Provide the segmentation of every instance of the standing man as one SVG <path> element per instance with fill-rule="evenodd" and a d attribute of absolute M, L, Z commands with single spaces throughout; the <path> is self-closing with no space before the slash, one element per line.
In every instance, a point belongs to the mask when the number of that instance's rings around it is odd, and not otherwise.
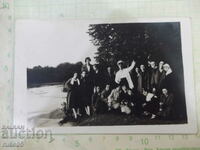
<path fill-rule="evenodd" d="M 104 74 L 104 78 L 105 84 L 109 84 L 111 89 L 115 88 L 116 86 L 115 80 L 115 76 L 112 68 L 110 67 L 112 66 L 108 66 L 106 69 L 105 73 Z"/>
<path fill-rule="evenodd" d="M 146 70 L 145 66 L 142 64 L 141 63 L 140 67 L 142 79 L 142 86 L 143 90 L 147 91 L 148 90 L 149 90 L 148 84 L 149 76 L 147 71 Z"/>
<path fill-rule="evenodd" d="M 156 65 L 155 61 L 151 61 L 151 65 L 150 63 L 151 67 L 150 77 L 150 81 L 151 93 L 153 90 L 157 90 L 158 82 L 159 71 L 157 66 Z"/>
<path fill-rule="evenodd" d="M 85 71 L 88 77 L 89 75 L 89 77 L 92 76 L 93 72 L 94 74 L 93 65 L 90 64 L 91 60 L 91 58 L 90 57 L 86 57 L 85 59 L 85 63 L 82 67 L 81 71 Z"/>
<path fill-rule="evenodd" d="M 131 89 L 135 88 L 134 87 L 133 82 L 130 75 L 131 70 L 133 69 L 135 65 L 135 61 L 133 60 L 130 66 L 126 68 L 123 67 L 124 63 L 122 60 L 119 60 L 117 63 L 119 69 L 116 74 L 115 78 L 115 82 L 118 84 L 123 84 L 127 85 L 128 83 L 128 87 Z"/>
<path fill-rule="evenodd" d="M 103 74 L 100 70 L 98 65 L 96 64 L 94 64 L 93 67 L 94 72 L 93 75 L 93 84 L 95 87 L 98 86 L 101 88 L 103 88 L 103 83 L 104 85 L 103 79 L 104 81 L 103 76 Z"/>

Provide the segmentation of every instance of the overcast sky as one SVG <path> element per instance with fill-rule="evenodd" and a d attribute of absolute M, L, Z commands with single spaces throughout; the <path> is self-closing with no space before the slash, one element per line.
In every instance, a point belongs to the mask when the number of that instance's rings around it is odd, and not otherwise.
<path fill-rule="evenodd" d="M 15 47 L 16 51 L 20 51 L 25 52 L 25 56 L 27 61 L 27 67 L 30 68 L 40 65 L 43 66 L 56 66 L 61 63 L 68 62 L 75 63 L 79 61 L 84 61 L 85 57 L 89 56 L 92 58 L 92 62 L 94 62 L 93 57 L 97 49 L 90 41 L 90 38 L 87 32 L 88 30 L 89 23 L 85 22 L 71 21 L 36 21 L 31 20 L 27 21 L 16 21 L 16 30 L 15 37 L 16 35 Z"/>

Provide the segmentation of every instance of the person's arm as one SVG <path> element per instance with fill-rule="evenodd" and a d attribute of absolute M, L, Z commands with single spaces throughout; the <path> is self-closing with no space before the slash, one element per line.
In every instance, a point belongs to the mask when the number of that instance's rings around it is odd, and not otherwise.
<path fill-rule="evenodd" d="M 108 102 L 112 102 L 114 90 L 113 92 L 113 89 L 108 97 Z"/>
<path fill-rule="evenodd" d="M 74 79 L 73 77 L 70 82 L 71 85 L 73 85 L 75 80 Z"/>
<path fill-rule="evenodd" d="M 115 76 L 115 81 L 118 85 L 120 83 L 121 79 L 118 74 L 118 71 Z"/>
<path fill-rule="evenodd" d="M 68 82 L 67 80 L 64 86 L 64 89 L 65 87 L 67 91 L 70 91 L 72 87 L 71 83 L 70 83 L 72 79 L 70 79 L 72 78 L 68 79 Z"/>
<path fill-rule="evenodd" d="M 92 97 L 92 107 L 96 106 L 95 105 L 95 94 L 93 94 Z"/>
<path fill-rule="evenodd" d="M 105 90 L 103 90 L 101 94 L 101 98 L 104 99 L 105 97 Z"/>
<path fill-rule="evenodd" d="M 81 80 L 77 79 L 78 85 L 80 85 L 80 81 Z"/>
<path fill-rule="evenodd" d="M 136 62 L 133 60 L 131 64 L 127 69 L 126 67 L 127 71 L 131 72 L 130 71 L 135 67 Z"/>

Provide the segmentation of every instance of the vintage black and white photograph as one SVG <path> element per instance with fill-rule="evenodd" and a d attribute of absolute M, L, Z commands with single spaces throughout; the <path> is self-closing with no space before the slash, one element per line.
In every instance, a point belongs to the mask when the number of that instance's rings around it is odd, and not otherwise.
<path fill-rule="evenodd" d="M 15 108 L 25 110 L 24 115 L 28 126 L 38 128 L 65 128 L 88 127 L 88 130 L 93 127 L 105 127 L 105 131 L 101 128 L 101 132 L 107 133 L 106 127 L 110 126 L 109 130 L 115 126 L 117 131 L 122 127 L 133 128 L 131 132 L 135 132 L 133 127 L 143 127 L 147 126 L 155 129 L 144 130 L 140 132 L 153 132 L 160 127 L 165 129 L 172 125 L 187 125 L 195 122 L 195 116 L 190 115 L 196 113 L 193 107 L 195 103 L 193 91 L 193 76 L 191 62 L 191 50 L 187 43 L 184 39 L 190 38 L 183 34 L 184 26 L 182 27 L 181 21 L 146 21 L 136 22 L 132 21 L 126 22 L 104 22 L 67 20 L 65 21 L 36 21 L 18 21 L 16 25 L 16 41 L 15 45 L 16 53 L 15 61 L 20 59 L 20 63 L 16 68 L 15 81 L 16 97 Z M 172 128 L 171 132 L 176 132 L 176 128 Z M 24 90 L 19 90 L 20 85 Z M 18 94 L 20 91 L 24 94 Z M 185 44 L 187 48 L 183 46 Z"/>

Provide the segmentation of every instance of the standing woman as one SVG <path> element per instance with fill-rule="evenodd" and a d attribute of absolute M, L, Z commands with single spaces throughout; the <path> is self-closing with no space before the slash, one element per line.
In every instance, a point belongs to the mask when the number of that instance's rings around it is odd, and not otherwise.
<path fill-rule="evenodd" d="M 66 82 L 65 87 L 67 87 L 68 91 L 67 89 L 68 93 L 67 94 L 67 108 L 70 110 L 72 110 L 74 118 L 77 119 L 77 113 L 79 108 L 78 107 L 79 102 L 78 101 L 78 97 L 79 99 L 78 95 L 80 82 L 78 78 L 78 74 L 76 73 L 75 72 L 72 78 L 71 78 Z"/>
<path fill-rule="evenodd" d="M 91 89 L 90 85 L 90 81 L 88 80 L 92 80 L 87 77 L 89 76 L 86 76 L 86 71 L 82 71 L 80 81 L 80 103 L 81 113 L 83 113 L 85 111 L 88 116 L 90 116 L 90 112 L 91 100 L 90 87 Z"/>

